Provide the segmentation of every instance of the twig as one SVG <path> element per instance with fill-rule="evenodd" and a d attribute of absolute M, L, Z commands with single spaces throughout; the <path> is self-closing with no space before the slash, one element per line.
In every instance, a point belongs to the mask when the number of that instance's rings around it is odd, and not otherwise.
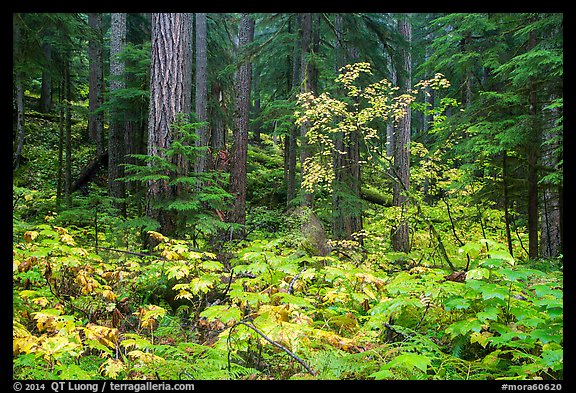
<path fill-rule="evenodd" d="M 453 234 L 456 239 L 461 247 L 465 245 L 465 243 L 458 237 L 453 219 L 451 213 L 450 207 L 448 203 L 444 197 L 440 198 L 444 203 L 446 205 L 447 209 L 448 216 L 451 224 Z M 468 252 L 466 252 L 467 262 L 467 264 L 465 270 L 467 271 L 469 267 L 470 263 L 470 256 Z"/>
<path fill-rule="evenodd" d="M 293 290 L 293 286 L 296 281 L 299 277 L 306 269 L 306 267 L 305 267 L 296 275 L 295 275 L 293 279 L 292 279 L 288 289 L 288 294 L 291 294 Z"/>
<path fill-rule="evenodd" d="M 154 255 L 136 252 L 111 248 L 99 246 L 95 248 L 99 249 L 122 253 L 133 255 L 141 257 L 153 257 L 161 259 L 167 259 L 159 255 Z"/>
<path fill-rule="evenodd" d="M 316 376 L 315 372 L 300 358 L 288 349 L 280 344 L 274 341 L 268 337 L 252 324 L 243 321 L 239 321 L 230 328 L 230 333 L 232 332 L 233 328 L 240 324 L 244 325 L 253 330 L 261 336 L 268 342 L 280 349 L 284 351 L 290 356 L 303 366 L 311 375 Z"/>

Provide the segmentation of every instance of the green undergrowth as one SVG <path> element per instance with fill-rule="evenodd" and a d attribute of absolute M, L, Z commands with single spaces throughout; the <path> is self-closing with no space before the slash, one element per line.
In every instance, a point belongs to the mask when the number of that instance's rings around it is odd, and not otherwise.
<path fill-rule="evenodd" d="M 529 264 L 514 259 L 500 242 L 479 237 L 463 246 L 448 248 L 457 266 L 462 267 L 466 254 L 470 259 L 468 271 L 456 276 L 437 256 L 426 231 L 416 232 L 423 246 L 408 254 L 393 253 L 384 247 L 375 247 L 382 235 L 373 224 L 364 234 L 364 247 L 357 242 L 333 242 L 328 256 L 311 255 L 302 244 L 302 239 L 288 227 L 282 228 L 273 214 L 257 211 L 250 219 L 260 228 L 241 242 L 218 253 L 193 247 L 189 239 L 172 239 L 155 232 L 148 232 L 159 244 L 151 252 L 119 246 L 134 244 L 141 234 L 134 230 L 113 233 L 114 221 L 99 232 L 99 249 L 94 248 L 94 230 L 78 225 L 59 225 L 58 215 L 52 212 L 36 223 L 30 223 L 21 216 L 30 205 L 42 210 L 38 196 L 19 189 L 29 204 L 17 208 L 13 236 L 13 368 L 15 379 L 440 379 L 563 379 L 563 271 L 551 261 Z M 275 221 L 274 232 L 263 233 Z"/>

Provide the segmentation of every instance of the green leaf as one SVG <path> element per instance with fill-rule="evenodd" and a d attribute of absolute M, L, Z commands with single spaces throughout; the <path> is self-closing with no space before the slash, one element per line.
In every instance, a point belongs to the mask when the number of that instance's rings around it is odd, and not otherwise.
<path fill-rule="evenodd" d="M 563 350 L 561 349 L 548 350 L 544 349 L 541 356 L 542 358 L 542 363 L 546 366 L 551 368 L 556 371 L 557 370 L 561 370 L 563 367 Z"/>
<path fill-rule="evenodd" d="M 562 299 L 563 297 L 563 293 L 561 290 L 555 289 L 552 288 L 552 284 L 536 284 L 538 285 L 533 285 L 531 288 L 535 293 L 537 297 L 541 298 L 547 296 L 552 296 L 556 298 L 557 299 Z"/>
<path fill-rule="evenodd" d="M 490 277 L 490 270 L 485 268 L 477 268 L 475 269 L 470 269 L 466 274 L 466 280 L 479 280 Z"/>
<path fill-rule="evenodd" d="M 531 332 L 531 337 L 540 340 L 543 344 L 552 343 L 550 342 L 558 343 L 562 343 L 562 336 L 561 332 L 556 329 L 552 327 L 546 327 L 544 328 L 536 329 Z"/>
<path fill-rule="evenodd" d="M 470 307 L 470 301 L 471 300 L 460 297 L 456 297 L 458 298 L 452 298 L 444 302 L 444 306 L 447 311 L 453 310 L 456 309 L 466 309 Z"/>
<path fill-rule="evenodd" d="M 189 285 L 189 287 L 192 293 L 197 294 L 200 292 L 207 293 L 214 284 L 217 277 L 218 276 L 212 275 L 207 274 L 202 276 L 192 279 Z"/>
<path fill-rule="evenodd" d="M 428 357 L 423 355 L 412 353 L 406 353 L 398 356 L 391 361 L 385 365 L 383 369 L 388 369 L 392 367 L 402 367 L 406 368 L 410 370 L 416 368 L 422 371 L 422 372 L 426 372 L 427 368 L 431 363 L 431 359 Z"/>
<path fill-rule="evenodd" d="M 386 369 L 382 369 L 382 370 L 375 372 L 369 375 L 371 377 L 372 377 L 377 380 L 390 379 L 394 378 L 394 375 L 390 370 Z"/>
<path fill-rule="evenodd" d="M 240 321 L 242 317 L 242 311 L 239 309 L 231 306 L 223 305 L 216 305 L 207 308 L 199 314 L 201 317 L 205 317 L 208 321 L 212 321 L 218 318 L 222 323 L 226 324 L 230 321 Z"/>
<path fill-rule="evenodd" d="M 499 313 L 499 309 L 495 307 L 489 307 L 483 311 L 476 314 L 476 316 L 480 322 L 484 323 L 487 320 L 497 320 L 498 318 Z"/>
<path fill-rule="evenodd" d="M 454 338 L 460 335 L 464 336 L 471 332 L 480 332 L 482 329 L 482 323 L 476 318 L 468 318 L 468 319 L 461 321 L 456 322 L 452 324 L 445 329 L 446 333 L 450 334 L 452 338 Z"/>
<path fill-rule="evenodd" d="M 508 288 L 500 286 L 496 284 L 482 281 L 478 280 L 466 280 L 466 286 L 481 294 L 483 299 L 486 300 L 496 298 L 503 300 L 507 298 L 509 293 Z"/>
<path fill-rule="evenodd" d="M 313 306 L 312 302 L 308 299 L 303 297 L 293 295 L 288 293 L 278 292 L 272 296 L 272 300 L 279 298 L 281 302 L 290 304 L 295 306 L 312 308 Z"/>

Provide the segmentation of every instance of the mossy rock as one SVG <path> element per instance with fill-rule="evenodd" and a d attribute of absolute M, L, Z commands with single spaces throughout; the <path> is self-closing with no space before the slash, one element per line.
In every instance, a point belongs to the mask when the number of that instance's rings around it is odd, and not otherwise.
<path fill-rule="evenodd" d="M 310 256 L 327 256 L 330 252 L 330 248 L 328 247 L 326 233 L 322 222 L 314 212 L 310 208 L 304 207 L 299 207 L 294 210 L 292 214 L 296 219 L 295 221 L 299 224 L 299 229 L 301 237 L 302 237 L 300 245 Z"/>

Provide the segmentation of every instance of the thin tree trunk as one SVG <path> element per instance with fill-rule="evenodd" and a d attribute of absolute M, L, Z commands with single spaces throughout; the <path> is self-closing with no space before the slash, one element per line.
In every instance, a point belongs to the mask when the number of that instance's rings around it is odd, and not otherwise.
<path fill-rule="evenodd" d="M 537 169 L 538 155 L 537 146 L 539 142 L 538 120 L 537 96 L 534 82 L 532 82 L 530 88 L 530 114 L 532 118 L 531 140 L 528 141 L 527 152 L 528 180 L 528 234 L 529 242 L 528 247 L 530 260 L 538 258 L 538 177 Z M 529 50 L 533 49 L 536 45 L 536 31 L 531 31 L 529 39 Z"/>
<path fill-rule="evenodd" d="M 97 112 L 103 103 L 104 74 L 103 73 L 103 43 L 102 20 L 102 14 L 98 13 L 88 13 L 88 20 L 91 29 L 88 49 L 89 65 L 89 103 L 88 128 L 89 136 L 96 146 L 96 156 L 98 157 L 104 152 L 104 116 L 103 112 Z"/>
<path fill-rule="evenodd" d="M 124 112 L 116 108 L 112 108 L 110 115 L 109 135 L 108 144 L 108 183 L 109 195 L 117 200 L 114 204 L 121 212 L 122 216 L 126 214 L 126 205 L 123 200 L 125 196 L 125 183 L 117 178 L 123 177 L 124 173 L 122 165 L 125 161 L 125 145 L 124 136 L 126 132 Z M 125 88 L 125 62 L 118 57 L 125 48 L 126 34 L 126 13 L 111 13 L 111 19 L 110 68 L 110 74 L 111 78 L 110 87 L 110 92 L 112 95 L 119 90 Z M 118 100 L 116 105 L 121 104 Z"/>
<path fill-rule="evenodd" d="M 226 149 L 226 128 L 224 119 L 226 115 L 226 108 L 224 102 L 222 89 L 219 84 L 215 82 L 216 83 L 212 83 L 211 94 L 211 99 L 217 102 L 218 104 L 209 108 L 210 112 L 210 125 L 211 129 L 210 132 L 210 145 L 213 152 L 224 152 Z"/>
<path fill-rule="evenodd" d="M 13 171 L 19 168 L 25 136 L 24 109 L 24 90 L 22 84 L 22 71 L 16 69 L 14 81 L 16 92 L 16 104 L 17 116 L 16 133 L 17 131 L 16 146 L 14 147 L 13 164 Z M 14 56 L 17 57 L 21 57 L 21 49 L 20 51 L 21 43 L 21 30 L 18 22 L 14 21 L 13 24 L 13 34 Z"/>
<path fill-rule="evenodd" d="M 64 70 L 65 98 L 65 170 L 64 193 L 64 197 L 67 207 L 72 207 L 72 201 L 71 194 L 72 176 L 71 170 L 72 162 L 71 130 L 71 99 L 72 101 L 71 88 L 70 63 L 69 58 L 65 60 Z"/>
<path fill-rule="evenodd" d="M 562 253 L 561 224 L 561 191 L 559 185 L 546 182 L 543 184 L 542 197 L 542 205 L 540 223 L 541 228 L 540 251 L 542 257 L 555 257 Z M 560 140 L 559 136 L 555 130 L 556 126 L 556 122 L 560 116 L 558 109 L 553 109 L 546 122 L 546 127 L 542 135 L 543 146 L 541 162 L 542 167 L 546 170 L 554 171 L 560 160 L 559 149 Z"/>
<path fill-rule="evenodd" d="M 64 146 L 64 135 L 65 131 L 64 120 L 64 79 L 59 84 L 59 127 L 58 150 L 58 156 L 57 179 L 57 185 L 56 204 L 58 211 L 61 207 L 61 203 L 63 195 L 63 168 Z"/>
<path fill-rule="evenodd" d="M 52 108 L 52 77 L 50 67 L 49 65 L 52 63 L 52 47 L 50 43 L 45 41 L 42 46 L 47 66 L 43 67 L 42 72 L 42 79 L 40 99 L 40 112 L 45 113 L 49 113 Z"/>
<path fill-rule="evenodd" d="M 406 191 L 410 189 L 410 153 L 409 146 L 410 142 L 411 118 L 411 111 L 408 105 L 405 115 L 400 119 L 396 133 L 396 137 L 394 153 L 394 160 L 395 172 L 398 177 L 394 183 L 393 194 L 393 201 L 394 205 L 400 207 L 402 212 L 400 222 L 392 231 L 392 246 L 395 251 L 407 252 L 410 250 L 409 227 L 405 217 L 409 203 Z M 401 80 L 401 89 L 409 89 L 411 85 L 411 56 L 410 49 L 406 50 L 402 50 L 403 66 Z M 400 33 L 408 43 L 411 43 L 411 26 L 406 16 L 399 22 L 399 29 Z"/>
<path fill-rule="evenodd" d="M 503 172 L 502 171 L 503 191 L 503 200 L 505 220 L 505 226 L 507 242 L 509 252 L 512 257 L 513 255 L 513 248 L 511 232 L 510 226 L 511 222 L 509 208 L 510 202 L 509 204 L 508 179 L 507 156 L 507 151 L 503 152 L 502 164 Z"/>
<path fill-rule="evenodd" d="M 207 34 L 206 13 L 197 13 L 195 22 L 196 30 L 195 36 L 196 74 L 195 107 L 196 116 L 199 122 L 207 122 L 207 98 Z M 196 142 L 196 147 L 208 147 L 210 142 L 209 126 L 205 125 L 197 129 L 198 138 Z M 208 156 L 208 152 L 198 155 L 195 164 L 195 173 L 203 173 L 207 171 L 209 163 Z"/>
<path fill-rule="evenodd" d="M 313 66 L 309 60 L 309 56 L 312 51 L 312 13 L 303 13 L 301 16 L 301 46 L 300 69 L 301 93 L 314 92 L 313 87 Z M 301 148 L 300 161 L 302 178 L 306 178 L 308 169 L 306 161 L 311 157 L 310 147 L 307 142 L 307 136 L 309 125 L 305 123 L 300 126 Z M 301 188 L 303 206 L 312 207 L 313 203 L 313 194 Z"/>
<path fill-rule="evenodd" d="M 286 168 L 287 180 L 287 206 L 290 206 L 291 202 L 296 196 L 296 176 L 297 148 L 298 128 L 295 126 L 290 128 L 290 132 L 285 141 Z M 292 71 L 291 90 L 296 93 L 299 89 L 300 81 L 300 69 L 301 57 L 300 53 L 301 49 L 301 14 L 297 15 L 296 23 L 298 34 L 298 38 L 295 42 L 292 59 Z"/>
<path fill-rule="evenodd" d="M 386 133 L 386 155 L 388 158 L 392 158 L 394 154 L 395 144 L 395 127 L 392 121 L 387 124 Z M 395 87 L 398 82 L 396 68 L 394 64 L 390 55 L 388 57 L 390 65 L 390 81 Z"/>
<path fill-rule="evenodd" d="M 261 136 L 260 121 L 256 119 L 260 116 L 261 106 L 259 83 L 260 75 L 255 71 L 252 79 L 253 81 L 252 94 L 254 97 L 253 102 L 252 113 L 253 113 L 252 117 L 254 120 L 252 128 L 253 138 L 255 144 L 261 144 L 262 141 Z"/>
<path fill-rule="evenodd" d="M 18 75 L 15 78 L 16 91 L 17 103 L 17 135 L 16 146 L 14 156 L 13 166 L 14 170 L 19 168 L 25 136 L 24 109 L 24 91 L 19 73 L 15 73 Z"/>
<path fill-rule="evenodd" d="M 359 138 L 358 131 L 352 131 L 348 133 L 340 132 L 334 136 L 334 150 L 333 157 L 334 177 L 332 199 L 333 234 L 336 239 L 349 239 L 351 235 L 362 229 L 362 210 L 358 203 L 361 199 L 360 190 Z M 353 61 L 357 59 L 357 51 L 346 46 L 344 42 L 344 28 L 341 14 L 336 14 L 334 25 L 336 34 L 335 51 L 336 64 L 335 62 L 336 72 L 350 60 Z"/>
<path fill-rule="evenodd" d="M 227 221 L 241 224 L 245 224 L 246 214 L 246 200 L 247 174 L 246 172 L 247 160 L 249 117 L 251 88 L 252 68 L 251 60 L 245 58 L 235 76 L 235 86 L 236 98 L 233 125 L 233 144 L 230 173 L 230 192 L 235 198 L 233 206 Z M 243 13 L 241 17 L 239 32 L 239 56 L 246 56 L 246 48 L 253 40 L 254 36 L 255 22 L 248 13 Z"/>

